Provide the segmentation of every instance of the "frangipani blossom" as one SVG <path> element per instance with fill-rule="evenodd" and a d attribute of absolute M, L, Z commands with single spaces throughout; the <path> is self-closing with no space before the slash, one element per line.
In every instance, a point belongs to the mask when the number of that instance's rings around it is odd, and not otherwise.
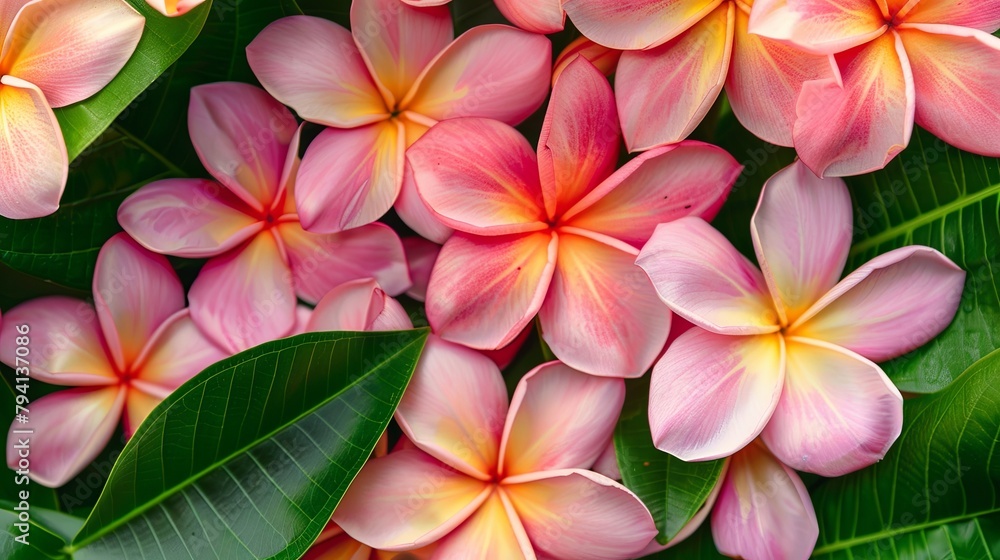
<path fill-rule="evenodd" d="M 799 161 L 768 180 L 750 226 L 755 249 L 763 273 L 702 219 L 687 218 L 659 226 L 636 262 L 646 271 L 664 302 L 675 312 L 702 328 L 689 330 L 674 341 L 652 372 L 649 416 L 655 445 L 684 460 L 705 460 L 729 456 L 760 435 L 779 461 L 796 469 L 835 477 L 879 461 L 901 432 L 902 397 L 876 363 L 907 353 L 929 341 L 949 324 L 959 305 L 966 273 L 934 249 L 918 246 L 903 247 L 875 258 L 838 282 L 850 249 L 853 213 L 846 185 L 839 179 L 818 179 Z"/>
<path fill-rule="evenodd" d="M 14 423 L 8 436 L 7 463 L 15 469 L 19 458 L 13 444 L 19 436 L 12 430 L 33 429 L 37 437 L 31 437 L 31 479 L 48 487 L 62 486 L 94 460 L 110 440 L 120 420 L 124 420 L 125 436 L 130 437 L 149 412 L 175 389 L 209 365 L 228 356 L 199 331 L 185 309 L 183 287 L 164 256 L 151 254 L 123 233 L 112 237 L 99 252 L 93 283 L 94 306 L 79 300 L 58 296 L 40 298 L 16 306 L 7 313 L 0 335 L 0 360 L 15 368 L 16 326 L 28 324 L 31 347 L 31 376 L 38 381 L 75 388 L 52 393 L 31 402 L 28 424 Z"/>
<path fill-rule="evenodd" d="M 971 152 L 996 157 L 1000 155 L 1000 71 L 1000 39 L 990 34 L 1000 29 L 1000 3 L 994 1 L 924 0 L 848 0 L 821 3 L 815 0 L 758 0 L 750 22 L 751 31 L 812 53 L 835 54 L 838 70 L 835 76 L 805 82 L 798 103 L 793 142 L 800 157 L 819 176 L 853 176 L 882 168 L 908 145 L 915 122 L 952 145 Z"/>
<path fill-rule="evenodd" d="M 620 138 L 613 94 L 606 78 L 585 59 L 578 56 L 564 71 L 555 86 L 535 156 L 525 138 L 504 123 L 485 119 L 457 119 L 440 123 L 410 149 L 409 158 L 420 195 L 442 222 L 457 230 L 444 245 L 435 264 L 428 287 L 426 307 L 430 326 L 443 338 L 479 349 L 500 348 L 515 338 L 538 313 L 543 337 L 557 357 L 572 367 L 597 375 L 634 377 L 642 374 L 662 351 L 671 323 L 647 279 L 634 265 L 635 256 L 658 224 L 686 216 L 714 216 L 741 168 L 725 150 L 693 141 L 646 152 L 615 172 Z"/>
<path fill-rule="evenodd" d="M 61 128 L 52 109 L 76 103 L 92 96 L 102 89 L 116 76 L 132 55 L 143 32 L 144 18 L 123 0 L 3 0 L 0 11 L 0 126 L 5 132 L 0 139 L 0 216 L 16 219 L 36 218 L 56 212 L 67 181 L 69 160 Z"/>
<path fill-rule="evenodd" d="M 351 31 L 324 19 L 305 16 L 288 17 L 270 24 L 247 48 L 248 61 L 259 80 L 272 95 L 295 110 L 303 119 L 328 126 L 309 146 L 299 171 L 297 209 L 306 230 L 322 233 L 334 233 L 373 222 L 391 208 L 404 186 L 405 149 L 438 121 L 465 116 L 490 117 L 515 125 L 533 113 L 545 99 L 550 76 L 551 46 L 547 38 L 502 25 L 478 26 L 454 40 L 450 11 L 444 6 L 416 8 L 395 0 L 354 0 L 351 9 Z M 443 242 L 441 227 L 425 226 L 427 211 L 416 196 L 409 196 L 396 206 L 401 217 L 422 235 Z"/>
<path fill-rule="evenodd" d="M 185 14 L 196 7 L 202 4 L 205 0 L 146 0 L 149 5 L 164 15 L 170 17 L 179 16 Z"/>
<path fill-rule="evenodd" d="M 635 557 L 657 533 L 651 515 L 638 498 L 621 485 L 589 469 L 605 449 L 625 399 L 624 381 L 587 375 L 554 361 L 530 371 L 519 383 L 509 409 L 503 378 L 493 362 L 473 350 L 437 339 L 427 346 L 395 417 L 413 446 L 369 461 L 352 484 L 333 517 L 348 534 L 371 547 L 386 550 L 411 550 L 436 542 L 435 558 L 548 558 L 554 560 L 611 560 Z"/>
<path fill-rule="evenodd" d="M 374 276 L 392 294 L 400 294 L 411 285 L 400 239 L 387 225 L 372 224 L 339 234 L 318 235 L 304 231 L 295 212 L 293 187 L 298 161 L 299 130 L 292 114 L 258 87 L 235 83 L 201 85 L 192 90 L 188 121 L 192 141 L 204 166 L 219 182 L 197 179 L 168 179 L 145 185 L 123 202 L 117 216 L 123 228 L 142 244 L 155 252 L 189 258 L 210 258 L 189 291 L 192 319 L 221 345 L 234 353 L 257 344 L 292 334 L 296 319 L 296 297 L 314 304 L 331 288 L 349 280 Z"/>

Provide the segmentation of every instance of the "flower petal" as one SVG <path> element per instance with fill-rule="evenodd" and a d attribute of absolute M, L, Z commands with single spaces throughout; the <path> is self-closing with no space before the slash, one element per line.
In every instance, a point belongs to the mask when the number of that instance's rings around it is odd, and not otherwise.
<path fill-rule="evenodd" d="M 638 498 L 623 486 L 599 474 L 579 469 L 566 469 L 530 474 L 504 480 L 501 487 L 510 499 L 536 552 L 547 558 L 571 558 L 575 560 L 622 560 L 635 557 L 657 533 L 651 514 Z"/>
<path fill-rule="evenodd" d="M 387 119 L 390 114 L 349 30 L 325 19 L 309 16 L 291 16 L 277 20 L 264 29 L 247 47 L 247 60 L 255 75 L 267 91 L 279 101 L 293 108 L 299 116 L 308 121 L 329 126 L 354 127 Z"/>
<path fill-rule="evenodd" d="M 762 437 L 777 458 L 792 468 L 831 477 L 840 476 L 868 466 L 882 459 L 901 431 L 903 410 L 901 394 L 877 365 L 858 355 L 828 343 L 790 336 L 786 340 L 786 373 L 782 395 Z"/>
<path fill-rule="evenodd" d="M 433 267 L 437 259 L 441 246 L 420 237 L 409 237 L 401 239 L 408 263 L 409 271 L 413 284 L 406 294 L 410 298 L 421 302 L 425 301 L 427 287 Z"/>
<path fill-rule="evenodd" d="M 30 439 L 30 478 L 46 487 L 56 488 L 67 483 L 97 457 L 109 441 L 117 426 L 122 412 L 126 391 L 124 387 L 111 386 L 99 388 L 83 388 L 58 391 L 32 401 L 29 419 L 27 424 L 12 423 L 7 442 L 7 465 L 13 469 L 18 469 L 18 450 L 13 447 L 19 439 Z M 27 436 L 13 433 L 22 429 L 34 430 L 35 436 Z"/>
<path fill-rule="evenodd" d="M 755 443 L 733 457 L 721 491 L 712 514 L 712 534 L 719 551 L 728 556 L 743 558 L 766 558 L 778 560 L 796 560 L 810 557 L 818 537 L 818 524 L 809 494 L 797 474 L 774 458 L 762 444 Z"/>
<path fill-rule="evenodd" d="M 722 3 L 718 0 L 563 0 L 563 7 L 581 33 L 597 43 L 616 49 L 645 49 L 668 41 L 699 22 L 709 13 Z"/>
<path fill-rule="evenodd" d="M 914 24 L 918 23 L 950 25 L 976 29 L 991 34 L 1000 29 L 1000 4 L 993 2 L 967 2 L 960 0 L 919 0 L 900 18 L 904 24 Z"/>
<path fill-rule="evenodd" d="M 624 380 L 587 375 L 555 360 L 537 367 L 522 378 L 515 389 L 503 433 L 501 464 L 502 476 L 514 476 L 535 472 L 577 468 L 589 469 L 604 452 L 613 433 L 625 399 Z"/>
<path fill-rule="evenodd" d="M 479 349 L 497 349 L 510 343 L 535 316 L 543 302 L 554 272 L 558 242 L 555 236 L 547 232 L 495 237 L 477 237 L 457 232 L 442 246 L 428 286 L 426 308 L 429 322 L 434 332 L 446 339 Z"/>
<path fill-rule="evenodd" d="M 651 380 L 649 418 L 655 446 L 685 461 L 699 461 L 726 457 L 741 449 L 762 432 L 779 400 L 784 374 L 785 352 L 781 335 L 731 336 L 720 335 L 699 329 L 691 329 L 677 338 L 653 369 Z"/>
<path fill-rule="evenodd" d="M 585 59 L 578 58 L 567 66 L 560 81 L 556 83 L 545 117 L 538 145 L 538 166 L 548 217 L 553 218 L 562 215 L 613 172 L 617 163 L 620 139 L 619 125 L 613 90 L 604 75 Z"/>
<path fill-rule="evenodd" d="M 476 511 L 490 495 L 491 485 L 453 470 L 418 449 L 404 449 L 369 461 L 358 474 L 335 511 L 333 519 L 352 537 L 373 548 L 392 551 L 418 548 L 435 541 L 452 531 Z"/>
<path fill-rule="evenodd" d="M 508 410 L 506 389 L 500 371 L 490 359 L 471 349 L 432 336 L 428 341 L 411 382 L 400 404 L 396 417 L 405 434 L 416 446 L 448 465 L 470 476 L 488 481 L 495 474 L 500 442 Z"/>
<path fill-rule="evenodd" d="M 201 258 L 219 255 L 241 244 L 264 228 L 264 222 L 251 215 L 252 209 L 219 183 L 200 179 L 167 179 L 147 184 L 124 200 L 118 211 L 118 221 L 128 233 L 146 248 L 159 253 L 190 258 Z"/>
<path fill-rule="evenodd" d="M 452 228 L 445 225 L 433 212 L 419 194 L 414 177 L 412 166 L 407 162 L 404 167 L 404 173 L 402 187 L 394 205 L 394 209 L 401 220 L 415 232 L 425 239 L 438 244 L 443 244 L 453 232 Z"/>
<path fill-rule="evenodd" d="M 95 305 L 106 344 L 120 371 L 128 371 L 152 338 L 155 331 L 170 317 L 184 307 L 184 290 L 178 277 L 165 257 L 147 251 L 125 233 L 119 233 L 106 242 L 98 255 L 93 282 Z"/>
<path fill-rule="evenodd" d="M 297 222 L 285 222 L 275 230 L 280 237 L 286 249 L 294 287 L 299 297 L 310 303 L 317 302 L 331 289 L 345 282 L 363 278 L 374 278 L 385 292 L 393 296 L 403 293 L 411 284 L 402 244 L 397 235 L 390 227 L 379 223 L 355 228 L 341 233 L 322 235 L 305 232 Z"/>
<path fill-rule="evenodd" d="M 546 37 L 503 25 L 481 25 L 473 28 L 459 37 L 428 66 L 419 83 L 404 102 L 406 109 L 438 121 L 458 117 L 482 117 L 494 119 L 516 125 L 529 116 L 542 104 L 548 92 L 551 69 L 551 44 Z"/>
<path fill-rule="evenodd" d="M 669 42 L 649 50 L 624 52 L 619 62 L 615 79 L 618 105 L 626 144 L 630 152 L 642 151 L 683 140 L 697 127 L 713 105 L 723 88 L 730 63 L 735 21 L 735 2 L 724 2 L 689 29 Z"/>
<path fill-rule="evenodd" d="M 723 149 L 696 141 L 684 141 L 678 144 L 644 152 L 617 171 L 563 216 L 563 222 L 568 225 L 601 233 L 640 248 L 649 240 L 657 225 L 688 216 L 715 217 L 706 215 L 728 196 L 732 186 L 742 170 L 742 166 Z"/>
<path fill-rule="evenodd" d="M 37 218 L 51 214 L 57 210 L 68 176 L 68 157 L 61 129 L 47 100 L 37 87 L 16 77 L 7 75 L 0 77 L 0 123 L 6 132 L 0 139 L 0 172 L 3 176 L 0 186 L 0 215 L 13 219 Z"/>
<path fill-rule="evenodd" d="M 31 300 L 9 309 L 5 314 L 0 333 L 0 360 L 11 368 L 22 367 L 16 363 L 16 338 L 23 336 L 16 328 L 27 324 L 30 346 L 30 374 L 32 378 L 55 385 L 83 386 L 117 384 L 118 378 L 104 345 L 96 312 L 92 305 L 80 300 L 61 296 L 48 296 Z"/>
<path fill-rule="evenodd" d="M 803 161 L 820 177 L 857 175 L 881 169 L 908 144 L 912 131 L 914 116 L 914 84 L 905 50 L 897 33 L 892 31 L 861 48 L 837 56 L 842 80 L 826 79 L 805 82 L 797 103 L 797 118 L 793 133 L 796 150 Z"/>
<path fill-rule="evenodd" d="M 245 245 L 209 261 L 201 270 L 189 292 L 191 316 L 200 329 L 224 349 L 236 353 L 264 342 L 287 336 L 294 326 L 296 301 L 292 275 L 273 234 L 265 232 L 258 235 Z"/>
<path fill-rule="evenodd" d="M 351 5 L 350 15 L 352 34 L 373 75 L 377 77 L 378 83 L 387 89 L 392 99 L 396 101 L 402 100 L 423 70 L 439 52 L 448 46 L 453 40 L 452 22 L 449 9 L 443 6 L 427 7 L 413 7 L 396 0 L 355 0 Z"/>
<path fill-rule="evenodd" d="M 41 90 L 52 107 L 62 107 L 91 97 L 107 85 L 119 72 L 134 52 L 143 32 L 145 20 L 132 6 L 120 0 L 45 0 L 26 3 L 15 18 L 4 44 L 2 65 L 4 74 L 12 75 L 35 85 Z"/>
<path fill-rule="evenodd" d="M 366 278 L 343 283 L 329 291 L 318 303 L 312 313 L 306 327 L 306 332 L 330 331 L 387 331 L 412 329 L 413 326 L 406 312 L 398 302 L 386 294 L 374 279 Z"/>
<path fill-rule="evenodd" d="M 408 150 L 407 155 L 419 193 L 427 205 L 444 224 L 457 230 L 482 235 L 499 235 L 545 229 L 546 215 L 539 180 L 536 158 L 528 142 L 514 129 L 498 121 L 486 119 L 462 119 L 437 124 Z"/>
<path fill-rule="evenodd" d="M 1000 74 L 994 71 L 1000 64 L 1000 38 L 982 32 L 960 27 L 939 25 L 908 25 L 899 31 L 912 67 L 917 102 L 915 118 L 917 123 L 948 143 L 967 151 L 995 157 L 1000 156 L 1000 139 L 996 133 L 1000 123 Z"/>
<path fill-rule="evenodd" d="M 700 218 L 681 218 L 681 219 L 658 226 L 636 261 L 637 265 L 647 273 L 660 297 L 672 310 L 696 325 L 716 333 L 741 335 L 774 332 L 778 330 L 778 318 L 761 272 L 745 257 L 736 251 L 725 237 Z"/>
<path fill-rule="evenodd" d="M 133 386 L 149 394 L 164 399 L 174 390 L 209 366 L 229 356 L 198 329 L 191 317 L 189 310 L 184 309 L 168 319 L 151 339 L 148 350 L 136 368 L 132 382 Z"/>
<path fill-rule="evenodd" d="M 613 377 L 639 377 L 651 366 L 664 347 L 670 329 L 671 315 L 668 308 L 660 302 L 649 280 L 635 264 L 637 250 L 613 239 L 572 228 L 564 228 L 559 235 L 558 258 L 550 289 L 539 312 L 542 335 L 555 355 L 570 366 L 590 374 Z"/>
<path fill-rule="evenodd" d="M 835 54 L 864 44 L 883 34 L 887 27 L 886 20 L 876 2 L 869 0 L 755 0 L 749 22 L 749 33 L 781 41 L 815 54 Z"/>
<path fill-rule="evenodd" d="M 790 330 L 790 334 L 820 340 L 842 346 L 875 362 L 881 362 L 902 355 L 927 343 L 948 326 L 960 304 L 966 273 L 946 257 L 932 248 L 911 246 L 895 250 L 877 257 L 846 277 L 804 314 Z"/>
<path fill-rule="evenodd" d="M 757 257 L 784 325 L 794 323 L 808 308 L 830 290 L 840 279 L 851 245 L 853 230 L 852 204 L 846 184 L 841 179 L 819 179 L 799 160 L 772 176 L 765 184 L 756 210 L 751 221 L 751 231 Z"/>
<path fill-rule="evenodd" d="M 836 77 L 835 61 L 832 56 L 810 54 L 779 42 L 748 33 L 749 12 L 738 3 L 732 61 L 726 81 L 725 89 L 734 114 L 744 126 L 755 135 L 770 143 L 789 147 L 793 145 L 792 131 L 796 118 L 796 104 L 803 82 Z"/>
<path fill-rule="evenodd" d="M 440 545 L 436 553 L 436 557 L 452 560 L 476 560 L 486 558 L 501 558 L 505 560 L 528 560 L 536 557 L 518 516 L 501 490 L 497 488 L 470 518 L 440 541 Z"/>

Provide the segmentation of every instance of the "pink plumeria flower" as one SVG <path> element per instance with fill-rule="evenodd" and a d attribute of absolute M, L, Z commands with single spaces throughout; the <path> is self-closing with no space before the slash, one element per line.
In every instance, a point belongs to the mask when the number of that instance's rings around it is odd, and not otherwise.
<path fill-rule="evenodd" d="M 56 212 L 67 181 L 69 165 L 68 154 L 60 126 L 52 109 L 66 106 L 91 97 L 103 88 L 115 77 L 132 55 L 142 35 L 145 19 L 123 0 L 4 0 L 0 5 L 0 106 L 0 127 L 6 131 L 0 138 L 0 216 L 16 219 L 36 218 Z"/>
<path fill-rule="evenodd" d="M 159 253 L 191 258 L 211 257 L 190 289 L 191 316 L 204 331 L 233 353 L 292 333 L 296 322 L 296 297 L 314 304 L 331 288 L 351 279 L 374 277 L 392 294 L 403 293 L 410 285 L 403 248 L 397 235 L 387 225 L 372 224 L 339 234 L 320 235 L 304 232 L 295 211 L 293 188 L 298 163 L 299 130 L 292 114 L 260 88 L 238 83 L 219 83 L 193 87 L 188 122 L 192 141 L 204 166 L 219 182 L 197 179 L 168 179 L 145 185 L 123 202 L 117 215 L 122 227 L 147 248 Z"/>
<path fill-rule="evenodd" d="M 635 256 L 658 224 L 688 215 L 713 217 L 742 167 L 722 149 L 694 141 L 647 152 L 615 172 L 620 138 L 613 93 L 605 77 L 583 57 L 577 57 L 560 76 L 549 104 L 536 157 L 525 138 L 504 123 L 485 119 L 457 119 L 440 123 L 410 149 L 409 158 L 420 195 L 435 214 L 456 232 L 444 245 L 435 264 L 428 287 L 426 307 L 430 326 L 443 338 L 479 349 L 498 349 L 512 340 L 539 314 L 542 335 L 557 357 L 574 368 L 598 375 L 640 377 L 661 351 L 671 323 L 647 279 L 634 265 Z"/>
<path fill-rule="evenodd" d="M 901 431 L 902 397 L 875 362 L 897 357 L 928 342 L 951 322 L 961 298 L 966 273 L 934 249 L 920 246 L 903 247 L 875 258 L 838 283 L 849 252 L 852 234 L 852 207 L 846 185 L 839 179 L 818 179 L 799 161 L 768 180 L 750 226 L 754 245 L 763 273 L 702 219 L 688 218 L 659 226 L 636 262 L 646 271 L 664 302 L 674 311 L 699 327 L 677 337 L 652 372 L 649 415 L 655 446 L 684 460 L 705 460 L 729 456 L 760 435 L 778 459 L 795 469 L 836 477 L 881 460 Z"/>
<path fill-rule="evenodd" d="M 166 16 L 171 17 L 179 16 L 185 14 L 196 7 L 202 4 L 205 0 L 146 0 L 147 4 Z"/>
<path fill-rule="evenodd" d="M 55 392 L 33 401 L 29 407 L 29 424 L 14 423 L 8 436 L 7 464 L 15 469 L 19 458 L 12 445 L 19 436 L 12 430 L 32 428 L 30 478 L 48 487 L 60 487 L 81 471 L 105 448 L 120 421 L 124 419 L 125 437 L 130 437 L 155 406 L 175 389 L 208 366 L 229 355 L 210 341 L 195 325 L 184 306 L 184 289 L 165 257 L 149 253 L 124 233 L 112 237 L 99 252 L 93 284 L 95 306 L 72 298 L 53 296 L 30 301 L 10 309 L 0 335 L 0 357 L 5 364 L 15 368 L 16 326 L 29 325 L 31 376 L 38 381 L 76 388 Z"/>
<path fill-rule="evenodd" d="M 949 0 L 846 0 L 838 2 L 819 2 L 815 0 L 757 0 L 750 23 L 751 31 L 813 53 L 836 54 L 837 75 L 804 83 L 800 96 L 793 144 L 804 162 L 819 176 L 853 176 L 882 168 L 908 145 L 915 122 L 952 145 L 971 152 L 995 157 L 1000 156 L 1000 74 L 1000 39 L 990 34 L 1000 29 L 1000 3 L 995 0 L 972 2 Z"/>
<path fill-rule="evenodd" d="M 395 417 L 413 446 L 370 461 L 361 471 L 334 514 L 334 519 L 349 535 L 374 548 L 393 551 L 415 549 L 437 541 L 436 557 L 502 558 L 507 559 L 544 557 L 556 560 L 621 559 L 635 557 L 656 533 L 652 518 L 641 501 L 621 485 L 589 469 L 604 451 L 626 394 L 623 380 L 586 375 L 556 361 L 537 367 L 519 383 L 509 409 L 503 380 L 497 365 L 474 350 L 433 338 L 426 348 Z"/>
<path fill-rule="evenodd" d="M 328 126 L 309 146 L 299 171 L 297 209 L 306 230 L 329 234 L 370 223 L 389 211 L 404 187 L 405 149 L 439 120 L 468 116 L 490 117 L 515 125 L 533 113 L 545 99 L 550 74 L 551 46 L 547 38 L 502 25 L 478 26 L 454 40 L 450 12 L 446 6 L 416 8 L 395 0 L 354 0 L 351 9 L 351 31 L 324 19 L 304 16 L 287 17 L 269 25 L 247 48 L 248 62 L 264 87 L 279 100 L 293 108 L 305 120 Z M 396 208 L 402 219 L 422 235 L 443 243 L 449 231 L 433 221 L 415 194 L 402 196 Z"/>

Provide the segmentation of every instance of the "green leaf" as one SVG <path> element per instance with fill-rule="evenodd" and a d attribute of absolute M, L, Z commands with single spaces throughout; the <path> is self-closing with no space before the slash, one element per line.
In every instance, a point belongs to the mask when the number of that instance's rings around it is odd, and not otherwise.
<path fill-rule="evenodd" d="M 812 495 L 820 527 L 820 536 L 814 556 L 822 559 L 880 558 L 903 559 L 944 558 L 959 559 L 994 558 L 1000 555 L 1000 461 L 994 461 L 1000 427 L 1000 350 L 972 366 L 944 391 L 905 402 L 903 432 L 884 460 L 864 470 L 822 483 Z"/>
<path fill-rule="evenodd" d="M 207 368 L 164 400 L 141 425 L 118 459 L 100 499 L 70 549 L 78 560 L 120 558 L 298 558 L 316 538 L 385 429 L 410 378 L 429 331 L 424 329 L 404 332 L 356 333 L 311 333 L 263 344 Z"/>
<path fill-rule="evenodd" d="M 118 75 L 99 93 L 79 103 L 55 111 L 63 133 L 70 159 L 74 159 L 104 131 L 120 113 L 124 110 L 169 67 L 180 57 L 200 33 L 211 6 L 210 0 L 182 17 L 168 18 L 156 11 L 144 0 L 125 0 L 146 18 L 145 28 L 140 41 L 133 55 Z"/>
<path fill-rule="evenodd" d="M 1000 346 L 1000 223 L 1000 160 L 974 155 L 949 146 L 926 131 L 916 130 L 909 146 L 882 171 L 848 180 L 855 206 L 855 230 L 854 243 L 846 271 L 850 272 L 875 256 L 906 245 L 926 245 L 939 250 L 968 272 L 968 276 L 960 307 L 952 324 L 937 338 L 913 352 L 884 364 L 883 368 L 900 390 L 910 392 L 931 392 L 944 388 L 969 365 Z"/>
<path fill-rule="evenodd" d="M 658 541 L 664 545 L 678 533 L 703 506 L 721 474 L 725 461 L 685 462 L 655 448 L 651 435 L 648 418 L 648 399 L 649 383 L 648 375 L 645 379 L 628 380 L 626 402 L 615 432 L 614 440 L 623 483 L 639 497 L 649 509 L 659 530 Z"/>

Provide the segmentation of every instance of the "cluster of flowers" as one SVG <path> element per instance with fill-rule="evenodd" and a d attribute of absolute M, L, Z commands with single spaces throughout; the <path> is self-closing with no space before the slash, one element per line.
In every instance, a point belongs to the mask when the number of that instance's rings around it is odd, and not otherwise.
<path fill-rule="evenodd" d="M 57 296 L 27 302 L 9 311 L 0 330 L 0 348 L 13 349 L 14 325 L 29 321 L 42 358 L 35 375 L 52 384 L 74 386 L 34 402 L 31 423 L 48 434 L 33 450 L 33 479 L 49 486 L 63 485 L 96 457 L 123 417 L 127 436 L 169 392 L 212 362 L 266 341 L 307 331 L 412 329 L 396 295 L 425 300 L 432 336 L 395 417 L 405 435 L 392 451 L 370 461 L 350 488 L 314 554 L 368 548 L 436 557 L 595 559 L 631 558 L 656 550 L 654 521 L 641 501 L 618 482 L 611 436 L 625 396 L 624 378 L 640 377 L 653 365 L 648 415 L 656 447 L 688 462 L 727 458 L 724 474 L 705 506 L 671 544 L 691 533 L 709 515 L 719 551 L 744 558 L 808 558 L 819 532 L 808 494 L 794 470 L 836 477 L 879 461 L 901 432 L 903 398 L 876 363 L 904 354 L 928 342 L 950 323 L 959 303 L 966 274 L 940 253 L 922 246 L 882 254 L 841 280 L 853 233 L 851 198 L 841 177 L 881 168 L 907 144 L 914 121 L 961 148 L 1000 157 L 1000 40 L 988 34 L 1000 28 L 1000 2 L 981 7 L 953 0 L 733 1 L 498 0 L 498 7 L 520 28 L 481 25 L 454 39 L 450 13 L 441 1 L 354 0 L 350 31 L 323 19 L 298 15 L 271 23 L 247 48 L 248 61 L 264 88 L 234 83 L 209 84 L 192 89 L 188 125 L 198 156 L 215 180 L 171 179 L 145 185 L 123 203 L 117 216 L 125 231 L 103 246 L 94 279 L 94 305 Z M 767 181 L 750 227 L 759 269 L 706 222 L 717 214 L 742 168 L 724 149 L 686 139 L 724 88 L 740 122 L 764 140 L 795 147 L 801 159 Z M 542 337 L 559 360 L 541 365 L 522 379 L 509 405 L 499 369 L 537 317 Z M 82 98 L 17 66 L 17 42 L 6 41 L 2 97 L 12 84 L 54 106 Z M 552 66 L 547 33 L 562 29 L 567 13 L 584 35 Z M 208 259 L 186 296 L 164 255 Z M 4 183 L 0 198 L 3 213 L 52 197 L 23 197 L 41 185 Z M 536 151 L 514 127 L 542 104 L 551 93 Z M 377 220 L 392 207 L 421 238 L 403 239 Z M 286 104 L 303 119 L 326 127 L 299 158 L 301 126 Z M 0 163 L 32 177 L 25 163 L 44 159 L 7 149 Z M 638 156 L 616 170 L 621 140 Z M 198 2 L 167 3 L 166 12 L 183 11 Z M 682 334 L 672 312 L 690 323 Z"/>

